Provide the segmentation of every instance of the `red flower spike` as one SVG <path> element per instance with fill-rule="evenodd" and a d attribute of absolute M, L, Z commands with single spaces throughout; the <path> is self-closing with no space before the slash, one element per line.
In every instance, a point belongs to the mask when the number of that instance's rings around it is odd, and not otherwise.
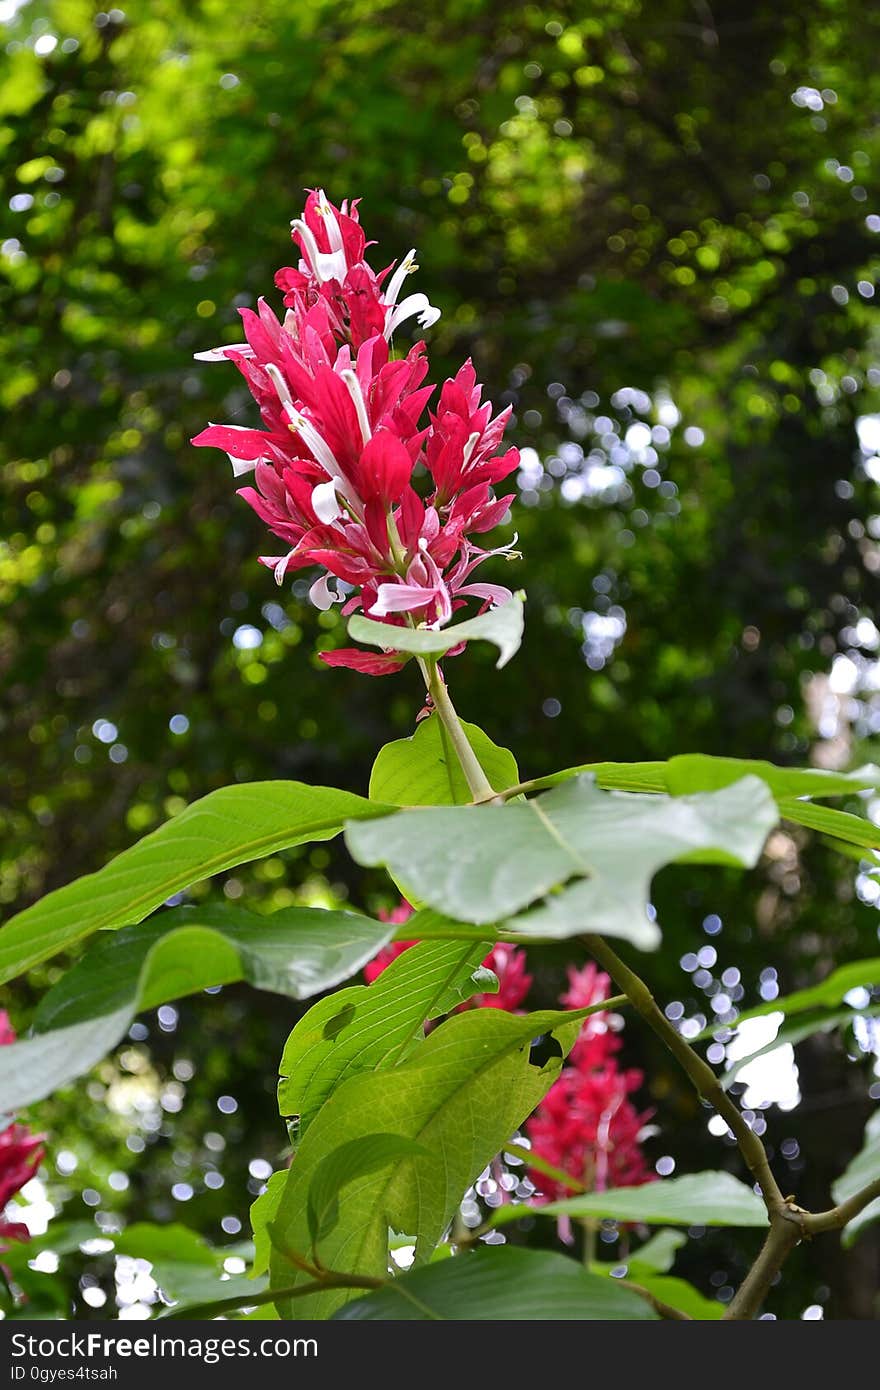
<path fill-rule="evenodd" d="M 652 1112 L 638 1112 L 629 1097 L 643 1082 L 642 1072 L 620 1070 L 614 1057 L 621 1044 L 608 1027 L 608 1016 L 599 1012 L 586 1018 L 564 1069 L 524 1128 L 535 1153 L 592 1190 L 601 1191 L 611 1187 L 640 1185 L 656 1179 L 641 1150 L 641 1134 Z M 587 1008 L 608 997 L 610 978 L 590 962 L 581 969 L 568 967 L 569 987 L 559 1001 L 570 1008 Z M 531 1169 L 529 1175 L 539 1190 L 535 1203 L 571 1196 L 571 1189 Z"/>
<path fill-rule="evenodd" d="M 43 1137 L 32 1135 L 26 1125 L 11 1123 L 0 1134 L 0 1240 L 28 1241 L 31 1235 L 25 1224 L 4 1219 L 3 1210 L 18 1191 L 35 1175 L 44 1155 Z M 6 1010 L 0 1010 L 0 1046 L 12 1044 L 17 1039 Z M 0 1245 L 0 1251 L 7 1247 Z"/>
<path fill-rule="evenodd" d="M 342 602 L 345 609 L 400 624 L 405 614 L 418 624 L 442 627 L 468 599 L 477 599 L 479 611 L 511 597 L 502 585 L 470 583 L 471 572 L 486 559 L 510 549 L 481 550 L 469 537 L 485 533 L 506 517 L 510 498 L 495 499 L 490 488 L 518 466 L 517 450 L 496 455 L 510 409 L 493 418 L 469 361 L 442 388 L 436 414 L 422 420 L 434 387 L 423 385 L 428 366 L 424 342 L 417 342 L 401 360 L 391 360 L 389 345 L 395 331 L 413 316 L 424 329 L 439 317 L 424 295 L 403 293 L 416 261 L 411 250 L 396 267 L 376 274 L 365 259 L 367 245 L 355 202 L 334 207 L 320 190 L 311 191 L 291 233 L 301 256 L 298 266 L 281 269 L 275 278 L 288 312 L 281 323 L 265 301 L 241 312 L 246 342 L 197 354 L 202 360 L 229 360 L 238 367 L 259 409 L 263 428 L 210 424 L 192 442 L 226 451 L 236 477 L 251 473 L 253 483 L 239 493 L 288 549 L 286 554 L 260 557 L 281 584 L 289 573 L 315 566 L 320 572 L 309 593 L 319 608 Z M 407 658 L 399 652 L 371 653 L 344 649 L 321 654 L 325 663 L 381 676 L 400 669 Z M 410 481 L 418 465 L 425 465 L 434 487 L 421 499 Z M 341 592 L 327 575 L 348 587 Z"/>

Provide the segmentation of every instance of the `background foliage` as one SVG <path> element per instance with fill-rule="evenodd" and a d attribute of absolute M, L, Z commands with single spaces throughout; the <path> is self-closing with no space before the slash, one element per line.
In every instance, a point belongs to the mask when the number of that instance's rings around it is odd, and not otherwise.
<path fill-rule="evenodd" d="M 876 14 L 851 0 L 710 7 L 686 0 L 509 6 L 477 0 L 433 4 L 140 0 L 105 12 L 82 0 L 7 2 L 0 102 L 3 154 L 2 310 L 3 516 L 0 568 L 3 780 L 0 898 L 10 911 L 99 864 L 188 801 L 230 781 L 287 776 L 364 791 L 377 746 L 410 731 L 421 700 L 414 671 L 387 683 L 320 667 L 313 650 L 343 640 L 337 614 L 316 614 L 301 583 L 279 594 L 257 562 L 262 526 L 235 496 L 225 463 L 188 445 L 207 419 L 251 418 L 233 370 L 192 364 L 192 351 L 238 337 L 236 308 L 269 291 L 305 186 L 364 198 L 363 216 L 388 257 L 418 246 L 422 287 L 445 312 L 430 337 L 436 377 L 471 353 L 497 404 L 514 404 L 513 440 L 525 449 L 516 520 L 524 559 L 498 575 L 529 592 L 525 647 L 501 676 L 475 647 L 453 669 L 458 708 L 516 751 L 524 777 L 595 758 L 660 758 L 692 750 L 840 766 L 872 756 L 880 723 L 874 621 L 880 554 L 876 331 L 871 322 L 878 254 Z M 112 1060 L 31 1117 L 50 1134 L 48 1198 L 67 1215 L 106 1227 L 143 1219 L 184 1220 L 217 1242 L 237 1238 L 248 1204 L 284 1151 L 272 1095 L 276 1062 L 296 1006 L 239 986 L 143 1017 Z M 837 962 L 876 953 L 876 885 L 804 835 L 774 835 L 762 868 L 747 876 L 667 869 L 657 885 L 667 944 L 645 965 L 659 998 L 706 1022 L 724 970 L 734 1008 L 813 982 Z M 780 1171 L 806 1205 L 825 1205 L 830 1182 L 857 1148 L 876 1090 L 869 1036 L 816 1037 L 797 1049 L 803 1105 L 763 1112 Z M 231 899 L 383 906 L 375 885 L 331 846 L 274 856 L 215 885 Z M 823 1305 L 828 1316 L 871 1316 L 880 1246 L 870 1231 L 843 1260 L 834 1236 L 796 1253 L 772 1310 L 782 1317 Z M 656 1110 L 655 1156 L 672 1155 L 679 1170 L 716 1166 L 720 1153 L 687 1086 L 633 1021 L 625 1034 Z M 711 1294 L 738 1281 L 758 1235 L 725 1231 L 696 1241 L 685 1273 Z M 565 953 L 533 955 L 536 1003 L 554 1004 Z M 6 1000 L 20 1029 L 58 966 L 49 965 Z M 69 1294 L 117 1290 L 98 1252 Z M 679 959 L 710 945 L 715 952 L 700 986 Z M 136 1271 L 118 1287 L 124 1306 L 137 1307 Z"/>

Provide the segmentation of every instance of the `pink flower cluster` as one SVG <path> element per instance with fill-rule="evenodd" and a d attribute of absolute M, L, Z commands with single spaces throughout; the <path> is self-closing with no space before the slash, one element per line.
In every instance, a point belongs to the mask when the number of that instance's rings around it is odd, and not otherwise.
<path fill-rule="evenodd" d="M 651 1112 L 638 1112 L 629 1097 L 644 1081 L 640 1070 L 619 1070 L 616 1059 L 621 1043 L 608 1026 L 607 1016 L 600 1012 L 586 1019 L 565 1068 L 525 1126 L 534 1153 L 596 1192 L 614 1187 L 641 1185 L 655 1179 L 642 1153 L 640 1136 Z M 569 988 L 560 1000 L 568 1008 L 586 1008 L 608 997 L 610 978 L 590 962 L 581 969 L 569 968 Z M 572 1196 L 572 1190 L 532 1169 L 530 1176 L 540 1190 L 539 1202 Z"/>
<path fill-rule="evenodd" d="M 497 1008 L 513 1012 L 522 1003 L 532 983 L 532 976 L 527 973 L 525 951 L 507 943 L 496 943 L 483 962 L 484 966 L 494 972 L 499 979 L 498 993 L 482 993 L 473 996 L 459 1007 L 456 1012 L 482 1007 Z M 365 981 L 370 984 L 396 959 L 406 950 L 415 945 L 417 941 L 395 941 L 383 948 L 364 968 Z M 400 925 L 408 920 L 414 910 L 408 902 L 403 902 L 389 913 L 379 913 L 381 919 Z"/>
<path fill-rule="evenodd" d="M 394 358 L 389 344 L 396 329 L 414 315 L 425 329 L 440 316 L 423 293 L 400 297 L 408 275 L 416 269 L 414 250 L 397 266 L 375 273 L 365 260 L 367 246 L 355 202 L 336 208 L 319 189 L 308 194 L 303 215 L 291 224 L 301 259 L 275 276 L 287 310 L 282 323 L 262 298 L 256 310 L 241 309 L 246 341 L 197 354 L 201 360 L 230 360 L 240 369 L 259 408 L 265 429 L 213 424 L 191 442 L 227 451 L 236 477 L 251 472 L 254 483 L 239 492 L 288 549 L 282 556 L 260 556 L 280 584 L 289 571 L 317 566 L 321 572 L 310 591 L 313 602 L 323 610 L 340 601 L 346 614 L 356 611 L 394 625 L 442 626 L 467 599 L 476 599 L 482 608 L 508 600 L 510 592 L 499 585 L 471 581 L 474 569 L 488 557 L 511 549 L 484 550 L 471 539 L 492 530 L 507 513 L 512 496 L 496 497 L 492 489 L 519 465 L 517 449 L 500 450 L 510 408 L 493 417 L 469 360 L 442 386 L 436 408 L 422 421 L 434 388 L 423 384 L 429 368 L 424 342 L 417 342 L 404 357 Z M 322 653 L 324 661 L 378 676 L 400 668 L 408 657 L 393 650 L 372 654 L 354 648 Z M 429 479 L 422 497 L 413 486 L 414 473 Z"/>
<path fill-rule="evenodd" d="M 41 1137 L 32 1135 L 26 1126 L 12 1122 L 0 1134 L 0 1240 L 28 1241 L 29 1237 L 28 1227 L 22 1223 L 7 1220 L 4 1215 L 5 1207 L 15 1195 L 34 1175 L 42 1159 L 44 1151 Z M 5 1010 L 0 1010 L 0 1046 L 14 1043 L 16 1036 Z M 6 1247 L 0 1244 L 0 1252 Z"/>

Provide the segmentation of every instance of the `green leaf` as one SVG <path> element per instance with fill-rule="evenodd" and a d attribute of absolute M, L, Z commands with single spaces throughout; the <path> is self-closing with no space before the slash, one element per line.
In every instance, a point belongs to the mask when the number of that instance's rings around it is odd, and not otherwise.
<path fill-rule="evenodd" d="M 866 819 L 841 811 L 789 798 L 779 800 L 779 811 L 783 818 L 851 844 L 873 850 L 880 849 L 880 828 Z"/>
<path fill-rule="evenodd" d="M 441 720 L 434 714 L 419 723 L 413 736 L 386 744 L 379 753 L 372 769 L 369 792 L 370 799 L 394 806 L 462 805 L 471 802 L 472 795 Z M 499 790 L 516 785 L 520 779 L 514 754 L 496 745 L 477 725 L 462 722 L 462 727 L 491 785 Z"/>
<path fill-rule="evenodd" d="M 748 1020 L 782 1011 L 787 1017 L 807 1010 L 832 1007 L 838 1005 L 852 989 L 862 986 L 867 987 L 880 983 L 880 956 L 847 963 L 832 972 L 818 984 L 743 1011 L 735 1022 L 737 1028 Z M 709 1036 L 719 1028 L 717 1024 L 703 1032 L 700 1036 Z"/>
<path fill-rule="evenodd" d="M 83 1022 L 36 1037 L 20 1040 L 0 1050 L 0 1105 L 14 1110 L 35 1102 L 89 1070 L 116 1046 L 131 1025 L 135 1011 L 127 1007 L 96 1019 Z"/>
<path fill-rule="evenodd" d="M 111 1236 L 119 1253 L 147 1260 L 153 1264 L 171 1263 L 178 1265 L 199 1266 L 216 1271 L 219 1255 L 204 1238 L 180 1223 L 158 1224 L 146 1222 L 129 1225 L 120 1234 Z"/>
<path fill-rule="evenodd" d="M 388 1266 L 388 1226 L 416 1237 L 416 1263 L 426 1262 L 457 1208 L 464 1192 L 548 1090 L 561 1071 L 562 1057 L 576 1038 L 584 1011 L 538 1013 L 521 1017 L 490 1008 L 458 1014 L 437 1028 L 399 1066 L 352 1076 L 335 1089 L 303 1138 L 292 1166 L 273 1229 L 275 1251 L 305 1252 L 308 1248 L 307 1195 L 317 1166 L 340 1145 L 382 1129 L 408 1137 L 428 1150 L 432 1157 L 403 1156 L 340 1192 L 338 1222 L 323 1242 L 321 1257 L 327 1267 L 383 1278 Z M 326 1317 L 351 1295 L 347 1290 L 328 1290 L 297 1300 L 296 1316 Z M 306 1280 L 277 1252 L 271 1261 L 272 1287 L 281 1289 Z M 540 1067 L 530 1061 L 531 1041 L 540 1034 L 551 1034 L 558 1046 L 557 1054 Z M 279 1313 L 288 1317 L 292 1303 L 279 1297 Z"/>
<path fill-rule="evenodd" d="M 722 789 L 748 776 L 758 776 L 778 799 L 837 796 L 880 787 L 880 768 L 871 763 L 848 774 L 812 768 L 783 768 L 766 761 L 729 758 L 698 754 L 677 755 L 666 762 L 623 763 L 609 762 L 578 765 L 531 781 L 529 785 L 536 790 L 552 787 L 581 774 L 592 773 L 601 788 L 683 795 Z"/>
<path fill-rule="evenodd" d="M 350 823 L 345 832 L 350 852 L 360 864 L 386 866 L 395 877 L 404 877 L 419 901 L 468 923 L 504 923 L 504 928 L 557 939 L 590 931 L 626 938 L 645 949 L 656 947 L 661 933 L 646 911 L 652 877 L 663 865 L 681 860 L 754 866 L 777 817 L 774 800 L 759 778 L 747 778 L 721 791 L 682 798 L 611 793 L 597 789 L 592 778 L 578 777 L 529 802 L 474 807 L 414 809 L 370 823 Z"/>
<path fill-rule="evenodd" d="M 848 773 L 812 768 L 783 768 L 762 760 L 747 760 L 698 754 L 689 754 L 672 757 L 666 765 L 665 788 L 674 795 L 718 789 L 729 785 L 747 775 L 754 775 L 761 779 L 777 799 L 837 796 L 880 786 L 880 768 L 872 764 Z"/>
<path fill-rule="evenodd" d="M 244 980 L 259 988 L 300 999 L 331 988 L 363 966 L 394 935 L 395 927 L 350 912 L 291 907 L 262 917 L 234 905 L 219 904 L 168 910 L 146 923 L 100 939 L 42 1000 L 35 1018 L 36 1037 L 24 1039 L 0 1049 L 0 1105 L 15 1109 L 40 1099 L 88 1070 L 120 1041 L 138 1012 L 208 987 Z"/>
<path fill-rule="evenodd" d="M 649 1320 L 657 1316 L 646 1301 L 624 1286 L 585 1269 L 575 1261 L 558 1253 L 505 1246 L 488 1248 L 405 1273 L 375 1292 L 346 1303 L 333 1317 L 342 1320 L 483 1320 L 487 1321 L 558 1320 Z"/>
<path fill-rule="evenodd" d="M 527 1209 L 528 1215 L 602 1219 L 653 1224 L 766 1227 L 768 1223 L 765 1205 L 749 1186 L 723 1171 L 708 1171 L 701 1173 L 666 1179 L 641 1186 L 608 1190 L 600 1193 L 589 1193 Z M 506 1206 L 497 1209 L 492 1215 L 492 1225 L 496 1226 L 522 1218 L 526 1211 L 520 1206 Z"/>
<path fill-rule="evenodd" d="M 880 1178 L 880 1107 L 870 1116 L 865 1129 L 863 1147 L 833 1186 L 832 1193 L 836 1205 L 843 1202 L 863 1189 L 870 1183 Z M 843 1235 L 844 1243 L 850 1245 L 867 1226 L 880 1218 L 880 1196 L 874 1200 L 846 1225 Z"/>
<path fill-rule="evenodd" d="M 639 763 L 601 762 L 578 765 L 529 781 L 529 789 L 540 790 L 552 788 L 578 776 L 588 774 L 594 776 L 598 786 L 606 790 L 617 790 L 650 793 L 661 793 L 666 791 L 666 762 L 652 761 Z"/>
<path fill-rule="evenodd" d="M 716 1300 L 708 1298 L 686 1280 L 673 1276 L 658 1275 L 648 1271 L 644 1273 L 634 1260 L 627 1277 L 663 1302 L 697 1320 L 716 1320 L 723 1317 L 725 1307 Z"/>
<path fill-rule="evenodd" d="M 679 1249 L 687 1243 L 687 1237 L 678 1230 L 664 1229 L 657 1232 L 633 1253 L 630 1263 L 658 1274 L 665 1274 L 671 1269 Z"/>
<path fill-rule="evenodd" d="M 334 838 L 346 820 L 379 815 L 386 809 L 351 793 L 294 782 L 273 781 L 222 788 L 189 805 L 181 813 L 95 872 L 55 891 L 11 919 L 0 931 L 0 984 L 103 928 L 117 928 L 139 922 L 175 893 L 228 868 L 310 841 Z"/>
<path fill-rule="evenodd" d="M 487 640 L 499 649 L 499 658 L 495 666 L 500 669 L 514 656 L 521 643 L 524 626 L 523 596 L 516 595 L 509 600 L 475 618 L 440 629 L 410 628 L 380 622 L 357 615 L 349 620 L 348 633 L 353 640 L 369 645 L 419 656 L 440 656 L 460 643 L 472 640 Z"/>
<path fill-rule="evenodd" d="M 275 1220 L 282 1193 L 287 1179 L 287 1169 L 271 1173 L 264 1190 L 250 1206 L 250 1218 L 254 1244 L 254 1257 L 251 1272 L 251 1279 L 268 1271 L 271 1249 L 271 1240 L 269 1234 L 269 1227 Z"/>
<path fill-rule="evenodd" d="M 342 1190 L 357 1179 L 368 1176 L 387 1165 L 389 1160 L 416 1155 L 431 1157 L 428 1151 L 410 1138 L 390 1133 L 376 1133 L 359 1137 L 344 1144 L 330 1153 L 317 1165 L 310 1184 L 307 1202 L 307 1220 L 312 1249 L 316 1254 L 319 1240 L 335 1226 L 339 1218 L 339 1197 Z"/>
<path fill-rule="evenodd" d="M 211 1299 L 236 1297 L 243 1304 L 250 1303 L 262 1290 L 266 1280 L 254 1282 L 245 1275 L 227 1275 L 224 1271 L 224 1260 L 231 1252 L 229 1248 L 219 1249 L 211 1246 L 193 1231 L 179 1224 L 157 1225 L 150 1223 L 136 1223 L 112 1237 L 118 1253 L 149 1261 L 152 1267 L 151 1274 L 165 1299 L 175 1305 L 175 1311 L 180 1315 L 191 1305 L 197 1305 Z"/>
<path fill-rule="evenodd" d="M 400 1060 L 427 1020 L 438 1017 L 486 986 L 479 968 L 489 949 L 489 942 L 438 942 L 425 942 L 408 949 L 392 962 L 370 986 L 352 986 L 316 1003 L 295 1026 L 286 1043 L 280 1064 L 279 1107 L 282 1116 L 299 1116 L 298 1135 L 303 1136 L 322 1105 L 341 1082 L 358 1072 L 391 1065 Z"/>

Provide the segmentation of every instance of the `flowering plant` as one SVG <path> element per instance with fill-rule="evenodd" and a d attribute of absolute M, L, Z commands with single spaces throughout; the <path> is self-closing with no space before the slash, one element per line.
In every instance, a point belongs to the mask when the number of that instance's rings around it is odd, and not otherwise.
<path fill-rule="evenodd" d="M 282 780 L 226 787 L 194 803 L 93 875 L 60 889 L 9 921 L 0 935 L 3 981 L 102 931 L 82 960 L 52 986 L 36 1012 L 32 1037 L 0 1048 L 0 1107 L 29 1105 L 88 1069 L 128 1029 L 138 1009 L 239 978 L 297 1000 L 319 996 L 294 1026 L 279 1065 L 278 1103 L 292 1146 L 251 1209 L 256 1253 L 248 1291 L 180 1304 L 192 1317 L 248 1306 L 282 1318 L 534 1317 L 557 1300 L 573 1318 L 755 1318 L 793 1246 L 817 1232 L 856 1228 L 877 1213 L 880 1179 L 873 1140 L 820 1212 L 806 1211 L 780 1188 L 754 1121 L 608 938 L 630 956 L 662 945 L 662 927 L 649 901 L 653 875 L 676 861 L 753 867 L 780 818 L 823 829 L 845 849 L 867 844 L 864 820 L 814 804 L 817 799 L 878 787 L 877 768 L 842 774 L 693 755 L 650 764 L 585 763 L 523 781 L 512 753 L 458 716 L 439 662 L 482 640 L 497 646 L 499 667 L 514 656 L 523 634 L 523 596 L 473 574 L 485 561 L 512 556 L 512 540 L 494 546 L 481 540 L 507 519 L 513 496 L 495 491 L 517 467 L 518 453 L 501 442 L 510 411 L 493 414 L 469 361 L 436 391 L 424 341 L 402 350 L 394 338 L 412 319 L 428 330 L 439 314 L 422 293 L 403 294 L 415 255 L 375 273 L 355 202 L 335 207 L 317 190 L 292 225 L 299 264 L 278 271 L 284 318 L 263 302 L 242 311 L 245 341 L 197 354 L 236 365 L 255 400 L 264 428 L 212 423 L 193 442 L 227 452 L 242 496 L 286 549 L 260 558 L 279 582 L 306 568 L 317 608 L 341 602 L 353 646 L 322 652 L 326 664 L 389 677 L 414 659 L 426 686 L 412 735 L 379 750 L 367 795 Z M 406 900 L 374 918 L 352 910 L 296 907 L 260 915 L 236 903 L 180 903 L 189 887 L 232 866 L 341 833 L 356 864 L 383 869 Z M 622 1019 L 637 1015 L 678 1062 L 738 1148 L 738 1167 L 670 1178 L 647 1158 L 648 1122 L 668 1123 L 641 1103 L 642 1073 L 623 1065 Z M 651 1225 L 762 1227 L 765 1241 L 749 1274 L 724 1308 L 681 1280 L 664 1280 L 670 1257 L 644 1238 Z M 567 943 L 573 963 L 560 1008 L 524 1008 L 549 942 Z M 0 1136 L 7 1198 L 35 1169 L 41 1144 L 16 1125 Z M 515 1248 L 524 1225 L 549 1216 L 566 1244 L 580 1241 L 581 1265 L 565 1253 Z M 876 960 L 847 967 L 845 990 L 872 982 Z M 840 1003 L 832 980 L 809 1003 Z M 783 1014 L 805 1007 L 796 995 L 772 1003 Z M 596 1255 L 599 1227 L 616 1263 Z M 440 1246 L 451 1246 L 455 1261 L 432 1260 Z"/>

